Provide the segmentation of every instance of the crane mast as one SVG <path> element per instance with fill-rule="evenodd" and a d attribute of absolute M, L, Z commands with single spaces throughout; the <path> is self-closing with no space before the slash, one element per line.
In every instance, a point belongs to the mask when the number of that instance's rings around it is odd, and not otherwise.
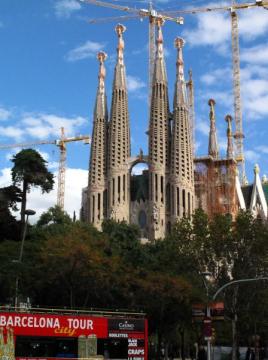
<path fill-rule="evenodd" d="M 235 141 L 235 157 L 238 163 L 239 170 L 239 174 L 241 182 L 244 185 L 246 181 L 245 166 L 243 143 L 244 136 L 242 126 L 242 105 L 241 100 L 240 77 L 240 65 L 239 42 L 238 15 L 235 10 L 231 9 L 231 24 L 232 46 L 232 52 L 233 74 L 233 82 L 234 104 L 234 113 L 236 130 L 234 135 Z"/>
<path fill-rule="evenodd" d="M 66 138 L 65 137 L 64 129 L 62 126 L 61 131 L 61 136 L 60 140 L 57 145 L 59 147 L 60 151 L 59 168 L 58 175 L 58 179 L 57 200 L 57 205 L 62 209 L 64 209 L 64 203 L 65 187 L 65 183 L 66 163 L 66 146 L 65 142 Z"/>

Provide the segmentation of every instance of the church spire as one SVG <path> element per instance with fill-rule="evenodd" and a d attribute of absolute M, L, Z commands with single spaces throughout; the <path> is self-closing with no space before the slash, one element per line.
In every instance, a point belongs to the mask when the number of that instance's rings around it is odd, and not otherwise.
<path fill-rule="evenodd" d="M 175 40 L 174 44 L 177 49 L 177 59 L 176 63 L 177 73 L 175 85 L 173 116 L 173 122 L 171 146 L 170 180 L 170 194 L 169 198 L 170 208 L 170 218 L 171 224 L 174 224 L 178 218 L 182 218 L 184 216 L 191 216 L 195 208 L 194 201 L 194 180 L 193 165 L 192 142 L 192 138 L 190 133 L 189 114 L 189 110 L 186 93 L 186 86 L 184 76 L 184 69 L 182 49 L 185 43 L 183 39 L 178 37 Z"/>
<path fill-rule="evenodd" d="M 208 102 L 208 104 L 210 107 L 210 125 L 209 142 L 208 153 L 213 159 L 217 159 L 218 157 L 218 147 L 216 130 L 215 117 L 215 105 L 216 103 L 214 99 L 210 99 Z"/>
<path fill-rule="evenodd" d="M 174 104 L 174 108 L 178 106 L 186 106 L 187 104 L 186 85 L 184 76 L 184 72 L 183 51 L 183 47 L 185 43 L 184 39 L 177 37 L 175 40 L 174 44 L 178 51 L 177 55 L 176 70 L 176 80 L 175 89 Z"/>
<path fill-rule="evenodd" d="M 164 237 L 166 228 L 165 209 L 165 190 L 166 186 L 165 182 L 167 167 L 169 159 L 169 138 L 168 140 L 169 118 L 168 89 L 166 70 L 164 56 L 162 26 L 164 22 L 160 17 L 156 21 L 158 32 L 156 43 L 156 52 L 153 77 L 149 127 L 149 172 L 150 226 L 150 239 L 156 239 Z"/>
<path fill-rule="evenodd" d="M 90 161 L 88 194 L 89 202 L 89 222 L 92 223 L 100 230 L 103 219 L 106 212 L 105 190 L 106 174 L 106 161 L 107 127 L 108 115 L 106 94 L 105 91 L 105 81 L 106 71 L 104 65 L 107 55 L 103 52 L 99 52 L 97 56 L 99 63 L 98 86 L 95 105 L 93 127 Z"/>
<path fill-rule="evenodd" d="M 108 162 L 107 166 L 108 176 L 108 216 L 118 221 L 129 221 L 129 187 L 128 164 L 130 156 L 130 130 L 129 119 L 128 102 L 126 82 L 126 74 L 124 60 L 124 45 L 123 34 L 126 30 L 125 26 L 118 24 L 115 29 L 118 38 L 117 55 L 117 62 L 115 67 L 114 76 L 112 96 L 112 101 L 109 126 L 108 143 Z"/>
<path fill-rule="evenodd" d="M 164 21 L 161 17 L 156 19 L 157 30 L 158 32 L 156 42 L 155 66 L 153 79 L 153 83 L 156 82 L 167 82 L 166 67 L 164 57 L 163 37 L 162 28 Z"/>
<path fill-rule="evenodd" d="M 228 125 L 227 126 L 227 154 L 226 152 L 227 159 L 235 158 L 234 157 L 233 147 L 233 143 L 232 136 L 233 138 L 232 131 L 231 123 L 232 121 L 232 116 L 230 115 L 226 115 L 225 119 Z"/>
<path fill-rule="evenodd" d="M 105 91 L 105 84 L 106 70 L 104 64 L 105 60 L 107 59 L 107 55 L 106 53 L 102 51 L 98 53 L 97 58 L 99 61 L 99 71 L 98 78 L 99 80 L 97 94 L 95 106 L 94 117 L 95 119 L 99 117 L 107 117 L 107 103 Z"/>
<path fill-rule="evenodd" d="M 125 26 L 121 24 L 118 24 L 115 29 L 116 32 L 118 37 L 117 56 L 117 63 L 115 69 L 114 84 L 113 86 L 117 88 L 122 88 L 126 89 L 126 77 L 125 73 L 124 56 L 124 43 L 123 34 L 126 30 Z"/>

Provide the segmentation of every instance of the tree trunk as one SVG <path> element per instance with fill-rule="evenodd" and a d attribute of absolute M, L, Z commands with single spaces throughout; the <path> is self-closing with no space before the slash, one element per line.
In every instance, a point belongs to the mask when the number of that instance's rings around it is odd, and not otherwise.
<path fill-rule="evenodd" d="M 181 331 L 180 329 L 181 343 L 181 356 L 182 360 L 186 359 L 185 358 L 185 348 L 184 333 L 184 329 L 182 329 Z"/>
<path fill-rule="evenodd" d="M 165 347 L 165 355 L 164 353 L 165 360 L 168 360 L 169 344 L 170 343 L 166 341 L 165 344 L 164 349 Z"/>
<path fill-rule="evenodd" d="M 22 197 L 21 206 L 21 238 L 23 235 L 25 223 L 25 212 L 26 208 L 27 192 L 27 182 L 23 181 Z"/>
<path fill-rule="evenodd" d="M 238 345 L 237 338 L 237 314 L 234 314 L 234 318 L 232 320 L 232 360 L 237 360 Z"/>
<path fill-rule="evenodd" d="M 155 358 L 160 359 L 161 359 L 162 351 L 162 337 L 161 332 L 160 334 L 158 330 L 157 335 L 157 357 Z"/>

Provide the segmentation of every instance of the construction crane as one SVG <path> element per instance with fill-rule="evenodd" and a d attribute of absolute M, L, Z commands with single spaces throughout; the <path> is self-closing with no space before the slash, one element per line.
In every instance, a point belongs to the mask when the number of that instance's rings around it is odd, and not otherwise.
<path fill-rule="evenodd" d="M 234 134 L 235 144 L 235 156 L 239 169 L 240 180 L 243 186 L 247 183 L 245 168 L 245 164 L 243 140 L 244 139 L 243 128 L 242 106 L 241 101 L 240 76 L 240 62 L 239 39 L 239 31 L 237 10 L 241 10 L 259 7 L 262 7 L 268 11 L 268 1 L 257 0 L 254 2 L 243 3 L 237 4 L 235 0 L 232 0 L 231 6 L 208 7 L 183 10 L 172 12 L 167 12 L 173 15 L 178 14 L 184 15 L 189 14 L 197 14 L 205 12 L 218 11 L 229 11 L 231 18 L 231 29 L 232 51 L 233 79 L 234 112 L 236 130 Z"/>
<path fill-rule="evenodd" d="M 153 9 L 151 0 L 149 3 L 149 10 L 139 10 L 127 7 L 100 1 L 90 0 L 79 0 L 81 1 L 100 6 L 104 6 L 127 12 L 134 14 L 127 17 L 122 15 L 119 19 L 134 19 L 138 17 L 142 18 L 148 15 L 149 19 L 149 76 L 149 101 L 151 96 L 152 72 L 154 60 L 154 46 L 155 42 L 154 31 L 154 26 L 150 23 L 154 21 L 155 17 L 160 16 L 164 19 L 172 20 L 177 19 L 176 22 L 183 23 L 183 18 L 181 16 L 198 14 L 208 12 L 213 12 L 226 11 L 230 12 L 231 18 L 232 52 L 233 74 L 234 113 L 236 128 L 234 135 L 235 141 L 235 157 L 238 163 L 241 183 L 246 184 L 245 163 L 243 144 L 244 135 L 243 132 L 243 128 L 240 83 L 240 68 L 239 45 L 239 35 L 237 10 L 242 10 L 260 7 L 268 10 L 268 1 L 260 0 L 255 0 L 255 2 L 247 2 L 238 4 L 233 0 L 231 5 L 208 7 L 203 7 L 187 9 L 181 9 L 170 11 L 162 11 L 160 15 Z M 189 98 L 190 102 L 190 126 L 194 126 L 193 90 L 191 79 L 188 83 Z M 109 20 L 113 20 L 113 18 L 102 18 L 90 20 L 90 23 L 95 23 Z M 192 129 L 192 135 L 194 140 L 194 129 Z"/>
<path fill-rule="evenodd" d="M 149 5 L 148 9 L 137 9 L 129 7 L 102 1 L 94 0 L 79 0 L 82 2 L 98 6 L 110 8 L 133 14 L 129 16 L 125 16 L 106 18 L 90 19 L 88 23 L 96 23 L 107 22 L 107 20 L 116 21 L 135 19 L 140 19 L 149 18 L 149 67 L 148 71 L 149 73 L 148 96 L 148 105 L 150 108 L 151 98 L 151 94 L 153 74 L 155 54 L 155 41 L 156 23 L 157 19 L 161 18 L 162 20 L 166 21 L 166 20 L 174 22 L 181 25 L 184 23 L 183 17 L 175 17 L 157 12 L 155 9 L 153 9 L 152 1 L 149 1 Z"/>
<path fill-rule="evenodd" d="M 81 135 L 73 137 L 65 137 L 64 129 L 65 128 L 61 127 L 61 138 L 56 140 L 40 141 L 23 143 L 0 145 L 0 150 L 4 150 L 19 147 L 23 148 L 31 146 L 46 145 L 52 144 L 58 146 L 60 150 L 60 156 L 59 165 L 58 178 L 57 201 L 57 205 L 60 206 L 63 211 L 64 209 L 65 185 L 66 160 L 67 154 L 66 144 L 70 142 L 80 141 L 84 140 L 85 144 L 90 144 L 90 136 Z"/>
<path fill-rule="evenodd" d="M 247 181 L 246 177 L 245 168 L 245 163 L 243 145 L 243 141 L 244 137 L 242 125 L 243 121 L 242 112 L 241 93 L 240 84 L 240 58 L 239 41 L 239 37 L 238 16 L 236 11 L 231 8 L 230 12 L 231 16 L 231 26 L 232 48 L 233 77 L 234 110 L 234 113 L 236 130 L 234 135 L 235 143 L 235 155 L 237 162 L 238 160 L 240 178 L 242 185 L 245 185 Z M 235 0 L 232 0 L 232 6 L 236 5 L 235 4 Z"/>

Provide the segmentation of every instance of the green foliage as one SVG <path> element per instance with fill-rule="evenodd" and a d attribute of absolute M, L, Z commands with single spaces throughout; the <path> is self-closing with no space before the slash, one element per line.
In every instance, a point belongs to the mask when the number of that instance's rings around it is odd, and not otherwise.
<path fill-rule="evenodd" d="M 12 185 L 11 186 L 0 188 L 0 210 L 4 209 L 5 208 L 11 209 L 15 211 L 17 210 L 17 203 L 20 202 L 21 202 L 21 198 L 22 194 L 20 189 L 16 186 Z"/>
<path fill-rule="evenodd" d="M 7 301 L 14 295 L 15 278 L 18 274 L 20 278 L 19 287 L 21 299 L 30 296 L 33 304 L 44 306 L 87 308 L 119 308 L 144 310 L 148 314 L 150 331 L 159 344 L 163 341 L 167 344 L 172 341 L 174 346 L 186 346 L 202 339 L 201 328 L 191 323 L 191 304 L 206 301 L 206 292 L 199 273 L 205 270 L 213 274 L 214 281 L 208 283 L 210 297 L 220 287 L 231 280 L 268 275 L 268 232 L 267 225 L 253 218 L 249 213 L 241 212 L 235 222 L 228 216 L 216 216 L 210 221 L 202 210 L 197 210 L 192 220 L 185 218 L 177 222 L 166 239 L 141 245 L 139 238 L 139 229 L 135 226 L 108 220 L 103 223 L 103 231 L 100 232 L 90 225 L 73 221 L 57 207 L 53 207 L 41 216 L 36 226 L 29 228 L 25 244 L 23 263 L 17 264 L 11 260 L 18 258 L 19 243 L 5 241 L 0 244 L 0 302 Z M 268 291 L 264 283 L 256 283 L 227 288 L 220 296 L 225 303 L 227 317 L 231 319 L 238 318 L 237 324 L 238 334 L 244 345 L 256 326 L 263 337 L 267 328 Z M 232 325 L 223 322 L 217 326 L 217 343 L 231 344 L 230 330 Z"/>
<path fill-rule="evenodd" d="M 46 165 L 47 163 L 37 151 L 33 149 L 25 149 L 14 155 L 11 161 L 14 163 L 11 173 L 12 173 L 12 180 L 15 185 L 23 183 L 26 185 L 27 192 L 31 186 L 36 186 L 41 188 L 42 192 L 49 192 L 53 187 L 54 182 L 53 179 L 53 175 L 47 169 Z"/>
<path fill-rule="evenodd" d="M 47 193 L 52 190 L 54 182 L 53 178 L 53 174 L 49 172 L 46 165 L 47 163 L 38 152 L 32 149 L 25 149 L 14 155 L 12 161 L 14 164 L 11 170 L 13 185 L 21 185 L 22 189 L 21 212 L 21 221 L 22 227 L 25 222 L 25 214 L 27 197 L 27 193 L 31 187 L 40 187 L 43 193 L 45 192 Z"/>
<path fill-rule="evenodd" d="M 11 213 L 10 209 L 17 211 L 17 202 L 21 202 L 21 192 L 19 188 L 15 186 L 7 186 L 9 187 L 0 188 L 0 241 L 7 240 L 7 239 L 14 240 L 19 240 L 19 225 L 14 217 Z"/>
<path fill-rule="evenodd" d="M 37 226 L 45 226 L 51 224 L 57 224 L 66 225 L 71 223 L 72 221 L 69 215 L 64 211 L 57 205 L 53 206 L 55 207 L 50 207 L 47 211 L 42 214 L 41 214 L 40 218 L 37 222 Z"/>
<path fill-rule="evenodd" d="M 108 253 L 123 256 L 127 262 L 135 263 L 139 257 L 141 251 L 140 236 L 140 232 L 138 227 L 134 225 L 129 225 L 125 222 L 117 222 L 113 220 L 105 220 L 102 225 L 103 233 L 107 237 L 108 243 L 106 250 Z"/>

